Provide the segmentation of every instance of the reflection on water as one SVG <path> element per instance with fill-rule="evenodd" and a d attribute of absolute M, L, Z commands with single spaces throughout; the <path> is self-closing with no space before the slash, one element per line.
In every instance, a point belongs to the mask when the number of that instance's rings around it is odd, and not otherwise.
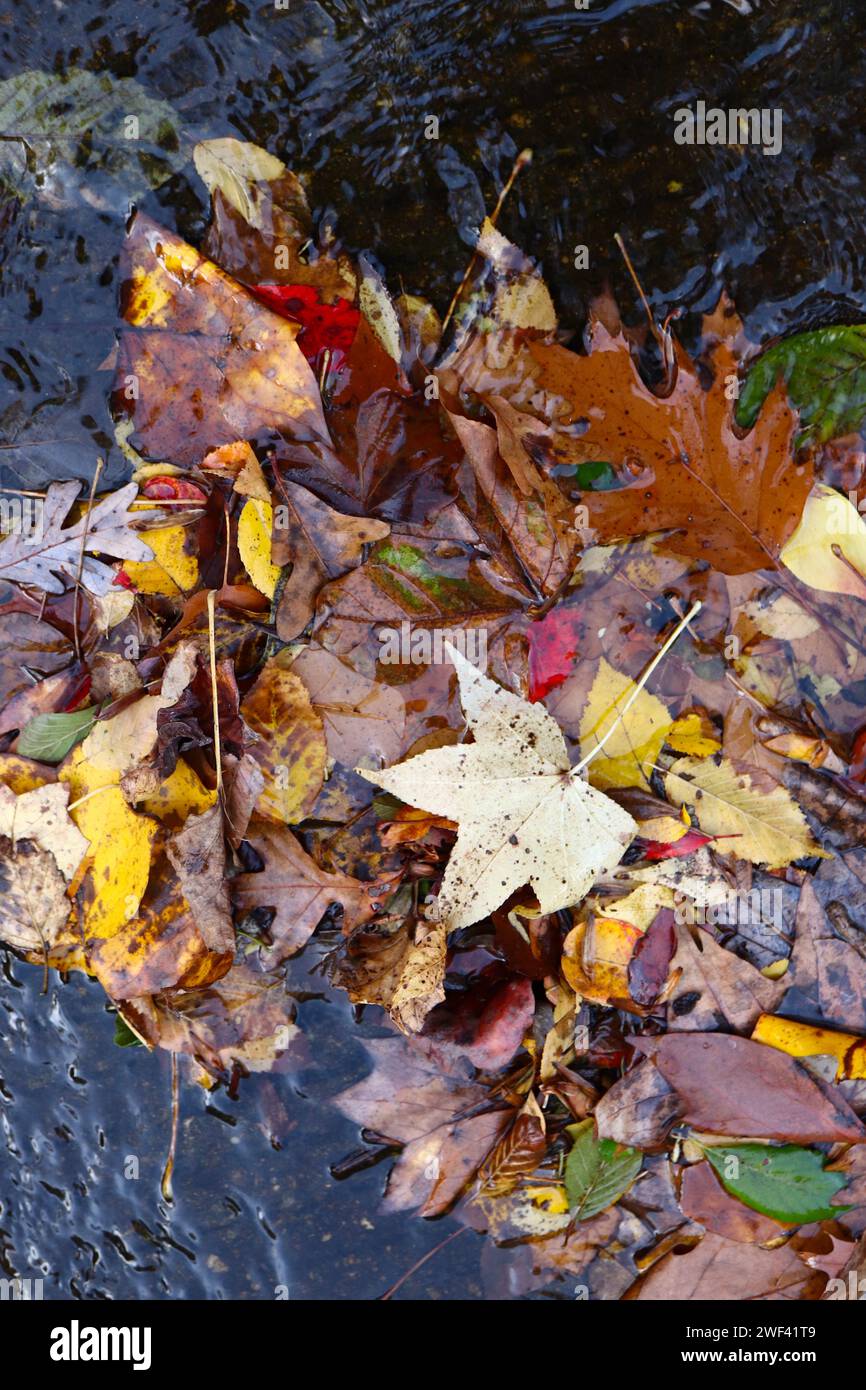
<path fill-rule="evenodd" d="M 181 144 L 228 133 L 265 144 L 308 179 L 313 205 L 332 219 L 349 248 L 371 250 L 395 286 L 427 295 L 443 310 L 463 270 L 473 229 L 521 147 L 535 151 L 503 218 L 503 229 L 542 262 L 565 323 L 580 329 L 588 297 L 610 282 L 630 310 L 634 299 L 611 238 L 622 231 L 658 314 L 683 305 L 685 335 L 728 287 L 756 339 L 822 323 L 864 318 L 865 10 L 842 0 L 751 0 L 750 6 L 727 0 L 597 0 L 582 13 L 568 0 L 439 1 L 293 0 L 289 8 L 227 0 L 154 0 L 144 7 L 127 0 L 20 0 L 0 13 L 0 80 L 29 68 L 83 68 L 132 79 L 174 109 Z M 271 1297 L 281 1284 L 295 1297 L 368 1298 L 383 1290 L 454 1227 L 377 1214 L 382 1165 L 337 1185 L 327 1167 L 358 1142 L 354 1129 L 328 1106 L 326 1098 L 366 1071 L 347 1004 L 337 997 L 300 1006 L 309 1059 L 301 1071 L 246 1081 L 238 1101 L 184 1092 L 175 1207 L 159 1202 L 159 1179 L 169 1133 L 166 1060 L 115 1047 L 101 989 L 79 979 L 42 986 L 40 972 L 10 960 L 0 982 L 0 1113 L 4 1127 L 0 1212 L 0 1271 L 45 1279 L 49 1297 Z M 117 258 L 127 208 L 121 184 L 100 176 L 100 145 L 94 141 L 80 171 L 59 172 L 38 197 L 0 200 L 0 468 L 4 485 L 37 487 L 50 477 L 91 476 L 96 454 L 107 457 L 109 482 L 126 476 L 106 406 L 116 316 Z M 714 105 L 782 108 L 783 152 L 675 145 L 672 112 L 701 98 Z M 402 1295 L 419 1298 L 480 1296 L 477 1237 L 466 1233 L 411 1278 Z M 197 241 L 207 222 L 203 191 L 189 163 L 141 201 L 149 213 Z M 574 247 L 589 247 L 590 270 L 574 270 Z M 427 115 L 439 117 L 439 141 L 423 138 Z M 292 967 L 304 979 L 311 962 Z"/>

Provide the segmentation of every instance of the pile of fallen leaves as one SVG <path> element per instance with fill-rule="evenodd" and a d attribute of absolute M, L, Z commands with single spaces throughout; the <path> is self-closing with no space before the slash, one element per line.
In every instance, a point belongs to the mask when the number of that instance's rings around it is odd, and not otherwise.
<path fill-rule="evenodd" d="M 375 268 L 314 227 L 301 183 L 271 154 L 230 139 L 198 145 L 194 161 L 212 196 L 212 221 L 200 251 L 140 213 L 129 226 L 113 408 L 134 480 L 111 496 L 82 498 L 77 483 L 52 483 L 31 527 L 8 522 L 0 547 L 0 834 L 3 852 L 0 939 L 34 965 L 94 975 L 115 1006 L 125 1035 L 187 1057 L 208 1087 L 281 1064 L 300 1036 L 285 967 L 316 932 L 332 939 L 326 967 L 354 1004 L 380 1006 L 394 1033 L 370 1044 L 373 1072 L 336 1102 L 366 1132 L 366 1157 L 397 1154 L 387 1182 L 386 1209 L 446 1213 L 491 1236 L 489 1273 L 518 1294 L 551 1287 L 602 1298 L 821 1298 L 862 1267 L 866 1203 L 866 790 L 866 549 L 861 328 L 823 329 L 755 352 L 727 301 L 706 322 L 694 361 L 666 328 L 624 329 L 610 300 L 595 305 L 583 348 L 569 347 L 538 269 L 488 221 L 448 330 L 425 300 L 390 295 Z"/>

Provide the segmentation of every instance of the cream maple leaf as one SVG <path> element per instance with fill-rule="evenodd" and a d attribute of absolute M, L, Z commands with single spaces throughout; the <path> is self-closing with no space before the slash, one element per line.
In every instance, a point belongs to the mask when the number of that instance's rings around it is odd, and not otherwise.
<path fill-rule="evenodd" d="M 570 764 L 566 744 L 558 725 L 541 704 L 531 704 L 493 683 L 449 644 L 445 647 L 458 673 L 462 706 L 475 743 L 429 750 L 388 769 L 358 772 L 410 805 L 458 822 L 459 829 L 433 914 L 451 930 L 476 923 L 502 904 L 517 889 L 530 883 L 545 914 L 580 902 L 596 879 L 618 865 L 637 830 L 636 822 L 610 798 L 588 784 Z"/>

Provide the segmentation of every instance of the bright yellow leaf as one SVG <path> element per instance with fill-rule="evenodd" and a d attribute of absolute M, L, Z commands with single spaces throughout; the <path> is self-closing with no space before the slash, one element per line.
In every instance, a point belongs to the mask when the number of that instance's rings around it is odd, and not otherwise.
<path fill-rule="evenodd" d="M 837 1059 L 836 1080 L 866 1078 L 866 1039 L 854 1034 L 831 1030 L 768 1014 L 762 1014 L 755 1025 L 751 1039 L 773 1047 L 794 1057 L 829 1055 Z"/>
<path fill-rule="evenodd" d="M 194 532 L 180 525 L 150 530 L 145 533 L 147 542 L 154 554 L 154 560 L 137 562 L 125 561 L 123 569 L 139 593 L 174 597 L 190 591 L 198 584 L 199 568 L 197 559 L 190 549 Z"/>
<path fill-rule="evenodd" d="M 601 790 L 612 787 L 648 786 L 648 775 L 657 759 L 672 723 L 671 716 L 661 701 L 643 689 L 618 725 L 602 751 L 589 765 L 589 781 Z M 635 682 L 618 672 L 602 659 L 590 690 L 580 723 L 581 757 L 587 756 L 619 717 L 619 712 L 635 688 Z"/>
<path fill-rule="evenodd" d="M 268 597 L 273 598 L 281 570 L 271 562 L 271 539 L 273 519 L 273 510 L 271 504 L 251 497 L 245 504 L 241 512 L 238 524 L 238 547 L 242 561 L 255 587 Z"/>

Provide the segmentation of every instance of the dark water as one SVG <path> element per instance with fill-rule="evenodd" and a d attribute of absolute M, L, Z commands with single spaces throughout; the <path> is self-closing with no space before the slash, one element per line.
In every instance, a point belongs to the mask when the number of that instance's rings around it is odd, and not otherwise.
<path fill-rule="evenodd" d="M 180 154 L 173 177 L 138 201 L 154 216 L 197 241 L 208 220 L 202 188 L 184 154 L 196 139 L 231 133 L 264 144 L 307 179 L 317 213 L 330 216 L 348 247 L 373 252 L 393 286 L 429 296 L 443 310 L 467 260 L 466 240 L 522 147 L 535 153 L 501 219 L 503 230 L 541 260 L 565 324 L 580 328 L 589 297 L 608 282 L 636 315 L 635 297 L 611 238 L 623 233 L 658 316 L 682 305 L 687 340 L 725 287 L 733 294 L 754 340 L 816 324 L 866 318 L 864 279 L 866 7 L 829 0 L 619 0 L 577 12 L 570 0 L 522 0 L 373 3 L 292 0 L 288 10 L 252 3 L 0 0 L 0 80 L 28 69 L 80 68 L 135 80 L 174 109 Z M 327 1167 L 357 1145 L 357 1133 L 329 1107 L 328 1097 L 366 1072 L 359 1036 L 377 1031 L 373 1010 L 360 1030 L 339 998 L 309 1001 L 300 1007 L 308 1063 L 295 1073 L 245 1081 L 238 1102 L 184 1091 L 175 1205 L 161 1204 L 158 1185 L 169 1129 L 169 1080 L 166 1059 L 117 1048 L 100 989 L 78 977 L 41 991 L 41 973 L 10 959 L 0 980 L 1 1271 L 45 1279 L 47 1297 L 271 1297 L 281 1284 L 297 1299 L 375 1297 L 454 1227 L 377 1214 L 383 1165 L 336 1184 Z M 37 487 L 50 477 L 90 476 L 97 453 L 107 456 L 109 480 L 124 478 L 128 465 L 112 442 L 104 364 L 115 338 L 118 251 L 128 208 L 123 184 L 99 173 L 112 150 L 85 136 L 79 169 L 27 198 L 0 203 L 0 484 Z M 783 152 L 675 145 L 672 112 L 701 98 L 720 106 L 780 108 L 785 122 Z M 400 1295 L 421 1299 L 483 1297 L 477 1236 L 466 1233 L 412 1276 Z M 292 966 L 298 986 L 322 992 L 309 952 Z M 574 246 L 589 247 L 590 270 L 573 269 Z M 425 140 L 425 117 L 439 117 L 439 140 Z M 124 1177 L 129 1155 L 138 1158 L 139 1178 Z M 97 208 L 81 197 L 82 186 L 100 192 Z"/>

